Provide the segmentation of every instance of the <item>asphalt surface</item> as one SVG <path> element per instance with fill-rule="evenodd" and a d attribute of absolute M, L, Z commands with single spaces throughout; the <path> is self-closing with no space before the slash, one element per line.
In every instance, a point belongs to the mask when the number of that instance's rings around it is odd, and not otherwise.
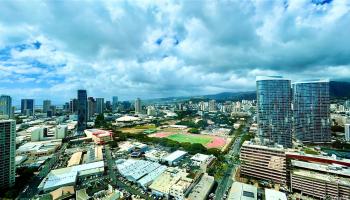
<path fill-rule="evenodd" d="M 151 199 L 151 198 L 137 190 L 120 181 L 117 177 L 121 175 L 118 173 L 116 173 L 117 171 L 115 160 L 113 159 L 112 154 L 109 147 L 107 146 L 105 146 L 105 164 L 107 164 L 108 168 L 108 174 L 110 178 L 113 185 L 114 186 L 120 188 L 121 188 L 127 191 L 131 194 L 137 195 L 145 199 Z"/>
<path fill-rule="evenodd" d="M 223 179 L 219 182 L 219 184 L 215 193 L 215 200 L 220 200 L 224 199 L 224 196 L 233 182 L 232 178 L 234 174 L 233 174 L 235 171 L 238 164 L 232 162 L 231 157 L 235 157 L 235 156 L 239 155 L 240 149 L 240 145 L 242 138 L 246 133 L 247 129 L 245 128 L 244 128 L 241 135 L 236 139 L 229 152 L 230 153 L 227 153 L 225 157 L 228 164 L 228 168 L 224 175 Z"/>
<path fill-rule="evenodd" d="M 63 144 L 59 151 L 54 154 L 50 160 L 48 160 L 40 170 L 39 174 L 33 177 L 33 179 L 28 183 L 26 188 L 21 192 L 17 198 L 18 199 L 30 199 L 34 197 L 39 191 L 38 192 L 38 187 L 44 177 L 48 176 L 47 175 L 58 163 L 57 161 L 59 160 L 60 156 L 64 155 L 64 151 L 66 150 L 68 144 L 67 143 L 63 143 Z"/>

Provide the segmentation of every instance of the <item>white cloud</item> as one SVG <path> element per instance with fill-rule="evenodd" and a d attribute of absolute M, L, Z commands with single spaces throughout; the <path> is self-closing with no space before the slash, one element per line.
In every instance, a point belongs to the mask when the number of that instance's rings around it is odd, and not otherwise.
<path fill-rule="evenodd" d="M 253 90 L 255 86 L 255 76 L 266 74 L 272 75 L 281 74 L 297 79 L 322 77 L 327 76 L 332 79 L 348 79 L 350 64 L 350 29 L 345 28 L 350 26 L 349 2 L 339 0 L 335 0 L 329 4 L 316 5 L 307 0 L 293 1 L 202 1 L 122 1 L 87 2 L 83 4 L 76 2 L 64 1 L 25 3 L 21 1 L 3 2 L 0 8 L 0 49 L 19 44 L 29 44 L 39 40 L 42 44 L 39 49 L 30 48 L 25 50 L 11 49 L 11 59 L 0 60 L 1 83 L 16 83 L 0 88 L 1 93 L 10 92 L 19 98 L 23 95 L 16 86 L 21 87 L 21 82 L 34 84 L 32 88 L 28 88 L 28 95 L 35 97 L 50 98 L 57 97 L 56 101 L 61 102 L 75 96 L 75 89 L 86 88 L 90 95 L 109 98 L 113 95 L 118 95 L 123 99 L 131 99 L 139 96 L 145 98 L 212 93 L 227 91 Z M 45 66 L 31 65 L 34 60 Z"/>

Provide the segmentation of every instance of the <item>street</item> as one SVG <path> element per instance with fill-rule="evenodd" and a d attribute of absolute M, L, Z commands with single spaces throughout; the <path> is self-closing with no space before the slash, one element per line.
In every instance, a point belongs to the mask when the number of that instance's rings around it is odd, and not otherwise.
<path fill-rule="evenodd" d="M 247 129 L 245 127 L 242 132 L 243 132 L 235 141 L 233 145 L 231 147 L 230 151 L 225 155 L 225 159 L 228 164 L 228 168 L 223 178 L 219 183 L 215 193 L 215 198 L 216 200 L 220 200 L 224 199 L 224 196 L 231 185 L 232 185 L 233 181 L 232 177 L 234 177 L 235 176 L 236 168 L 239 165 L 235 163 L 232 163 L 232 159 L 230 158 L 238 156 L 240 151 L 240 145 L 242 138 L 246 133 Z"/>

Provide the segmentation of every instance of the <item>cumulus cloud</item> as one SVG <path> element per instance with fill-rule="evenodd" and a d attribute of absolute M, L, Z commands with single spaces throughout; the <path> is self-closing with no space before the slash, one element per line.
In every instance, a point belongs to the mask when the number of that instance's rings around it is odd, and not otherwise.
<path fill-rule="evenodd" d="M 76 1 L 36 1 L 29 3 L 21 1 L 10 1 L 2 2 L 0 8 L 0 92 L 9 94 L 18 99 L 23 97 L 50 98 L 59 104 L 77 95 L 75 89 L 85 88 L 91 96 L 110 98 L 113 95 L 119 95 L 120 99 L 147 98 L 215 93 L 226 91 L 234 91 L 255 90 L 255 75 L 284 75 L 296 80 L 308 79 L 317 77 L 324 78 L 347 80 L 350 74 L 350 28 L 350 3 L 342 0 L 332 0 L 264 1 L 260 0 L 240 1 L 133 1 L 119 0 L 117 1 L 88 1 L 83 3 Z M 27 88 L 24 95 L 20 88 Z"/>

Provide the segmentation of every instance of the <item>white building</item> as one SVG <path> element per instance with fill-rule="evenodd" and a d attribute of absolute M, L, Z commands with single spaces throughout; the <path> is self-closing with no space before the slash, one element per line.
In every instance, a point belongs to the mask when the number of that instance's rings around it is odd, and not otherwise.
<path fill-rule="evenodd" d="M 272 189 L 267 189 L 266 187 L 265 192 L 265 199 L 270 200 L 287 200 L 287 197 L 285 193 L 277 191 Z"/>
<path fill-rule="evenodd" d="M 127 159 L 129 160 L 120 159 L 116 161 L 117 168 L 120 174 L 128 180 L 132 182 L 136 183 L 142 187 L 145 188 L 150 185 L 153 181 L 167 169 L 167 167 L 158 163 L 149 161 L 141 160 Z"/>
<path fill-rule="evenodd" d="M 103 160 L 98 162 L 90 163 L 86 164 L 69 167 L 52 170 L 51 171 L 42 181 L 38 187 L 38 189 L 43 191 L 45 192 L 54 190 L 63 186 L 75 186 L 77 180 L 79 176 L 87 176 L 90 174 L 96 175 L 97 174 L 102 174 L 104 171 L 104 164 Z"/>
<path fill-rule="evenodd" d="M 169 166 L 175 165 L 177 161 L 181 160 L 187 153 L 187 152 L 179 150 L 176 151 L 170 154 L 164 158 L 164 162 L 167 162 Z"/>
<path fill-rule="evenodd" d="M 350 124 L 346 124 L 344 125 L 345 127 L 345 140 L 348 142 L 350 142 Z"/>
<path fill-rule="evenodd" d="M 68 130 L 68 129 L 67 125 L 58 125 L 55 130 L 55 138 L 58 139 L 62 139 L 66 137 Z"/>
<path fill-rule="evenodd" d="M 38 127 L 34 129 L 33 129 L 31 133 L 31 141 L 40 141 L 45 139 L 46 136 L 47 138 L 48 134 L 48 129 L 45 127 Z"/>
<path fill-rule="evenodd" d="M 207 155 L 198 153 L 196 154 L 195 155 L 191 157 L 192 164 L 196 166 L 200 166 L 209 164 L 215 157 L 211 155 Z"/>

